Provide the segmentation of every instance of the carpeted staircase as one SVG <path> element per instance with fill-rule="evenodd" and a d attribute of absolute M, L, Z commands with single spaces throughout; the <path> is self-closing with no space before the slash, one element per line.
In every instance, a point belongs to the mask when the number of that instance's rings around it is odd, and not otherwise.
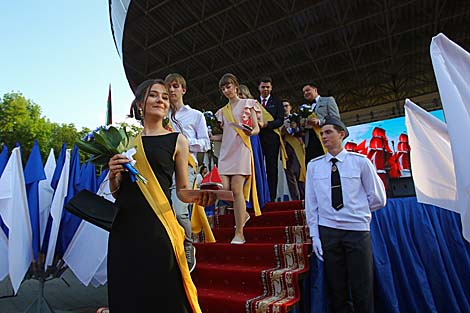
<path fill-rule="evenodd" d="M 233 245 L 229 243 L 234 233 L 234 218 L 232 214 L 214 215 L 214 233 L 217 243 L 208 244 L 200 243 L 195 243 L 197 251 L 197 266 L 192 276 L 198 290 L 199 302 L 204 313 L 278 312 L 289 312 L 298 307 L 301 299 L 301 290 L 299 281 L 307 275 L 309 268 L 308 256 L 310 245 L 304 210 L 300 201 L 268 203 L 263 210 L 263 215 L 256 217 L 252 214 L 250 219 L 245 228 L 245 236 L 247 243 L 243 245 Z"/>

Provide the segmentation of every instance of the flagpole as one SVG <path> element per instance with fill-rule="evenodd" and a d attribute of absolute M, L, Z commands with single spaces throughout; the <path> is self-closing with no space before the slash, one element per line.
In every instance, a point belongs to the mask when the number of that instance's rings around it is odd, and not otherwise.
<path fill-rule="evenodd" d="M 63 274 L 63 270 L 56 270 L 52 269 L 52 273 L 51 270 L 45 271 L 41 265 L 37 266 L 32 278 L 38 281 L 38 294 L 36 298 L 32 304 L 26 309 L 25 313 L 56 313 L 51 306 L 45 297 L 45 283 L 50 280 L 59 278 Z M 59 311 L 65 313 L 74 313 L 71 311 Z M 58 264 L 55 269 L 59 269 L 60 265 Z M 70 287 L 65 280 L 63 281 Z M 48 278 L 51 274 L 52 278 Z"/>
<path fill-rule="evenodd" d="M 39 284 L 39 294 L 35 301 L 29 306 L 25 312 L 26 313 L 54 313 L 53 309 L 51 307 L 45 298 L 44 294 L 45 274 L 44 271 L 39 271 L 42 273 L 41 274 L 38 280 Z"/>
<path fill-rule="evenodd" d="M 111 91 L 111 84 L 110 82 L 109 87 L 108 93 L 107 106 L 106 121 L 106 125 L 111 125 L 112 123 L 112 108 Z"/>

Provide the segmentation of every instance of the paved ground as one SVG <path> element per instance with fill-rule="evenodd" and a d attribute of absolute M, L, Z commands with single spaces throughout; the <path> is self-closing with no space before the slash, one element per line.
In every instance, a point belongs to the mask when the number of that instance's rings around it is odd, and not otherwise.
<path fill-rule="evenodd" d="M 83 286 L 75 277 L 71 271 L 67 270 L 61 279 L 56 279 L 46 282 L 45 287 L 45 297 L 53 310 L 57 313 L 95 313 L 97 308 L 106 305 L 107 301 L 107 290 L 106 286 L 95 288 L 91 286 L 87 287 Z M 5 280 L 0 282 L 0 313 L 21 313 L 25 312 L 38 296 L 38 289 L 39 283 L 35 280 L 24 281 L 21 286 L 17 296 L 13 297 L 7 297 L 13 293 L 8 279 Z"/>

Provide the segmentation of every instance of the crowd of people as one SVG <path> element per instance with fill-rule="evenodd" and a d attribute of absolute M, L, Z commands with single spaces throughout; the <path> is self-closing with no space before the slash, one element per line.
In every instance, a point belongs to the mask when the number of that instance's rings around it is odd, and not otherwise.
<path fill-rule="evenodd" d="M 341 142 L 349 133 L 342 121 L 334 97 L 321 97 L 314 82 L 304 84 L 302 91 L 307 104 L 300 113 L 293 113 L 293 106 L 288 99 L 280 99 L 272 94 L 273 80 L 263 76 L 258 83 L 259 98 L 254 98 L 246 85 L 240 85 L 236 76 L 228 73 L 221 77 L 218 88 L 228 102 L 214 114 L 222 132 L 218 134 L 209 131 L 203 114 L 182 101 L 187 89 L 185 78 L 178 74 L 170 74 L 163 80 L 147 80 L 136 89 L 130 115 L 140 121 L 144 127 L 142 132 L 136 139 L 137 150 L 136 159 L 145 177 L 149 180 L 148 184 L 133 183 L 122 164 L 130 161 L 122 155 L 115 155 L 109 162 L 109 175 L 110 187 L 120 209 L 110 234 L 108 260 L 109 306 L 112 313 L 123 312 L 151 311 L 156 305 L 160 312 L 200 312 L 197 296 L 190 274 L 196 265 L 190 218 L 190 201 L 181 190 L 198 187 L 209 168 L 204 164 L 199 164 L 197 154 L 209 151 L 213 142 L 220 142 L 220 150 L 217 154 L 217 167 L 225 190 L 233 192 L 234 234 L 231 244 L 241 245 L 246 243 L 243 230 L 251 216 L 246 208 L 253 210 L 255 216 L 260 215 L 264 204 L 278 200 L 279 177 L 285 177 L 291 200 L 305 200 L 305 209 L 316 256 L 325 263 L 325 273 L 332 312 L 349 312 L 353 304 L 355 312 L 373 312 L 372 281 L 372 259 L 369 226 L 372 210 L 385 206 L 385 190 L 372 165 L 365 156 L 345 151 Z M 213 193 L 203 191 L 196 203 L 203 206 L 212 205 L 216 200 Z M 139 268 L 139 276 L 128 269 Z M 166 117 L 169 121 L 167 126 L 162 125 Z"/>

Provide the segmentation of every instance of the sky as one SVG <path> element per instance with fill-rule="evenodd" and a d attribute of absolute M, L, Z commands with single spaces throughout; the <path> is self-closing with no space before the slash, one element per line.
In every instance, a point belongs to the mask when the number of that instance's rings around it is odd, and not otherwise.
<path fill-rule="evenodd" d="M 122 62 L 115 46 L 110 24 L 108 0 L 82 0 L 78 1 L 56 0 L 39 1 L 35 0 L 0 0 L 0 97 L 9 92 L 21 92 L 24 96 L 40 106 L 42 110 L 42 115 L 57 123 L 73 123 L 79 131 L 83 126 L 92 129 L 105 123 L 109 83 L 112 89 L 113 122 L 125 121 L 133 96 L 125 75 Z"/>

